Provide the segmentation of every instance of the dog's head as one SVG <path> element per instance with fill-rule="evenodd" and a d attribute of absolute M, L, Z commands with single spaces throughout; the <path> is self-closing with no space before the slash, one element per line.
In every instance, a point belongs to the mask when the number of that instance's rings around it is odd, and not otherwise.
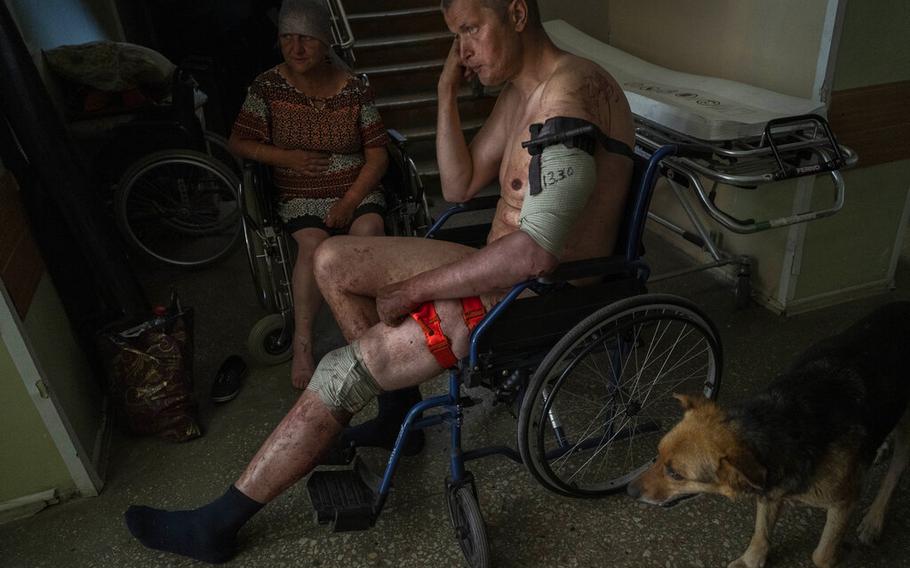
<path fill-rule="evenodd" d="M 659 442 L 657 461 L 640 476 L 629 484 L 627 490 L 630 495 L 648 503 L 669 506 L 683 498 L 702 493 L 716 493 L 732 498 L 745 493 L 754 493 L 764 486 L 767 471 L 744 446 L 730 427 L 723 410 L 713 402 L 702 397 L 693 397 L 685 395 L 674 395 L 681 403 L 685 411 L 683 419 Z"/>

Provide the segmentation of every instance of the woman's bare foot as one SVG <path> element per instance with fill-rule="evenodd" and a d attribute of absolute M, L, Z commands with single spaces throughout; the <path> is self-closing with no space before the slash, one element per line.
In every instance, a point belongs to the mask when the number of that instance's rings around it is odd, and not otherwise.
<path fill-rule="evenodd" d="M 311 350 L 309 345 L 296 342 L 291 368 L 291 378 L 293 387 L 300 390 L 305 389 L 309 383 L 315 371 L 315 366 Z"/>

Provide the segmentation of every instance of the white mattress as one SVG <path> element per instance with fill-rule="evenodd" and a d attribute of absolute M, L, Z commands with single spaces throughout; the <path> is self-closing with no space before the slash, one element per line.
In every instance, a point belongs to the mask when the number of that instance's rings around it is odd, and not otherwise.
<path fill-rule="evenodd" d="M 714 141 L 736 139 L 760 135 L 768 121 L 775 118 L 811 113 L 824 114 L 825 106 L 819 102 L 790 96 L 734 81 L 678 72 L 649 63 L 587 35 L 562 20 L 551 20 L 543 24 L 556 45 L 565 50 L 598 63 L 620 83 L 628 99 L 633 113 L 674 130 L 702 140 Z"/>

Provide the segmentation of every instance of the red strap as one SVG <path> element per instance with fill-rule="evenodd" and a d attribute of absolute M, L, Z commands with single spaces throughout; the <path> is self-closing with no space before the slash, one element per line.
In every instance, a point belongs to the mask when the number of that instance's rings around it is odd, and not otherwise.
<path fill-rule="evenodd" d="M 475 296 L 473 297 L 464 298 L 461 300 L 465 323 L 469 331 L 473 331 L 476 326 L 482 321 L 486 314 L 486 310 L 480 298 Z"/>
<path fill-rule="evenodd" d="M 442 331 L 441 322 L 433 302 L 426 302 L 410 315 L 418 324 L 425 335 L 428 348 L 441 367 L 446 369 L 456 367 L 457 359 L 453 352 L 449 341 Z M 479 297 L 470 297 L 461 299 L 464 320 L 470 332 L 480 323 L 486 314 L 486 310 Z"/>
<path fill-rule="evenodd" d="M 445 369 L 454 368 L 457 364 L 457 359 L 451 349 L 448 338 L 443 334 L 439 317 L 433 302 L 426 302 L 415 311 L 411 315 L 421 328 L 426 338 L 428 348 L 441 367 Z"/>

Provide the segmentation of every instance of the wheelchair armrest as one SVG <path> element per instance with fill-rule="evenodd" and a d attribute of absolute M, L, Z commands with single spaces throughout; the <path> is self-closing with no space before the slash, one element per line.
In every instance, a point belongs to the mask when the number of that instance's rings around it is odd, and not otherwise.
<path fill-rule="evenodd" d="M 591 277 L 632 276 L 640 269 L 644 267 L 644 263 L 640 261 L 630 262 L 623 256 L 610 256 L 579 260 L 562 263 L 551 273 L 538 279 L 537 282 L 544 284 L 549 284 Z"/>
<path fill-rule="evenodd" d="M 486 196 L 477 197 L 466 202 L 456 204 L 451 207 L 442 213 L 426 234 L 426 238 L 434 238 L 434 234 L 452 217 L 456 215 L 469 212 L 495 208 L 500 198 L 499 194 Z"/>
<path fill-rule="evenodd" d="M 407 141 L 407 137 L 402 134 L 402 133 L 395 129 L 389 128 L 387 132 L 392 142 L 399 147 L 403 147 Z"/>

